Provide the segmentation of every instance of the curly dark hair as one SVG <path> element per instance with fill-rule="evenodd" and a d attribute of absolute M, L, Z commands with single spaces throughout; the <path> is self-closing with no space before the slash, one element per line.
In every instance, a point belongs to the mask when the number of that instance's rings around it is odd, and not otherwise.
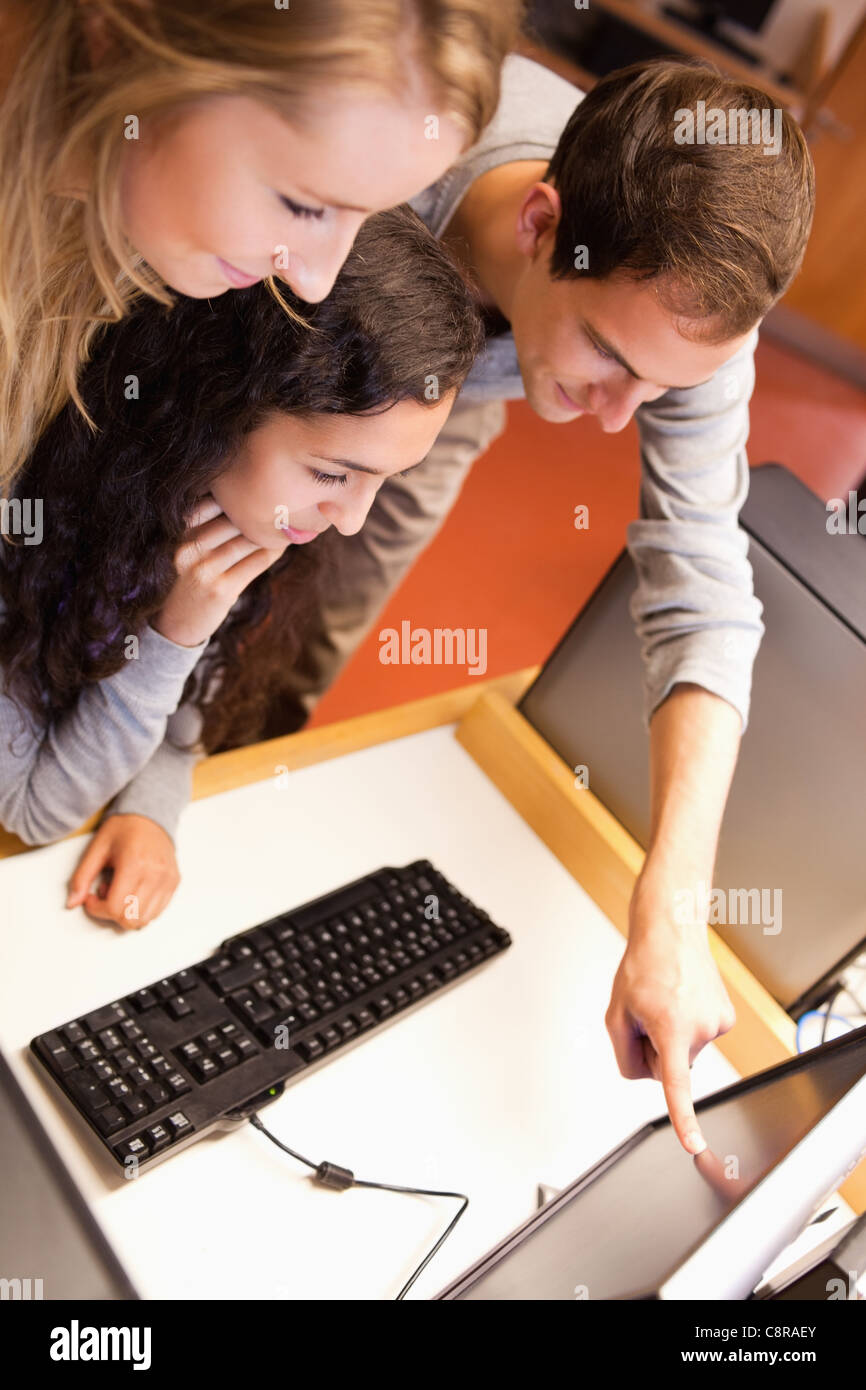
<path fill-rule="evenodd" d="M 68 406 L 46 431 L 15 483 L 12 498 L 43 500 L 44 536 L 41 545 L 0 544 L 0 658 L 7 695 L 43 725 L 73 708 L 83 687 L 103 680 L 123 667 L 126 642 L 162 607 L 176 578 L 174 559 L 191 508 L 226 467 L 243 437 L 274 413 L 358 414 L 410 399 L 430 406 L 429 381 L 435 376 L 440 396 L 462 385 L 484 338 L 472 295 L 450 256 L 408 206 L 374 215 L 365 223 L 328 299 L 311 306 L 283 292 L 300 322 L 287 313 L 274 286 L 265 283 L 208 301 L 179 297 L 170 308 L 146 300 L 124 322 L 106 329 L 82 375 L 81 394 L 99 428 L 95 436 L 74 407 Z M 182 694 L 202 711 L 201 742 L 208 753 L 254 741 L 266 723 L 269 700 L 302 642 L 304 608 L 328 558 L 328 534 L 306 547 L 291 547 L 246 589 L 210 642 Z"/>

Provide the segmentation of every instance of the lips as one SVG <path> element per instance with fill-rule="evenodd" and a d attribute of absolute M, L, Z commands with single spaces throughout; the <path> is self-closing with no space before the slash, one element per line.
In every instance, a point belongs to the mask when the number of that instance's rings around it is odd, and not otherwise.
<path fill-rule="evenodd" d="M 217 262 L 225 278 L 234 286 L 240 288 L 248 287 L 260 281 L 260 276 L 250 275 L 218 257 Z"/>
<path fill-rule="evenodd" d="M 558 382 L 555 383 L 562 404 L 570 410 L 580 413 L 585 413 L 585 408 L 581 406 L 569 396 Z"/>
<path fill-rule="evenodd" d="M 316 538 L 322 532 L 318 531 L 305 531 L 290 527 L 280 527 L 282 533 L 287 536 L 290 541 L 295 544 L 304 544 Z"/>

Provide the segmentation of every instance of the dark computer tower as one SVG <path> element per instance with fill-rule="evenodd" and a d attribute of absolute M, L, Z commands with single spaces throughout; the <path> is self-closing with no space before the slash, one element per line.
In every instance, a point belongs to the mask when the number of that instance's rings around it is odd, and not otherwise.
<path fill-rule="evenodd" d="M 866 946 L 866 538 L 855 533 L 829 534 L 825 504 L 782 466 L 769 463 L 753 471 L 749 498 L 741 516 L 766 630 L 755 664 L 751 712 L 722 828 L 714 885 L 722 890 L 781 889 L 781 929 L 767 933 L 761 923 L 741 922 L 714 927 L 754 974 L 794 1017 L 821 998 L 843 964 Z M 639 647 L 628 608 L 637 578 L 629 555 L 621 554 L 542 669 L 519 708 L 571 767 L 587 765 L 590 788 L 643 846 L 647 844 L 649 820 L 648 735 L 643 722 L 642 670 Z"/>

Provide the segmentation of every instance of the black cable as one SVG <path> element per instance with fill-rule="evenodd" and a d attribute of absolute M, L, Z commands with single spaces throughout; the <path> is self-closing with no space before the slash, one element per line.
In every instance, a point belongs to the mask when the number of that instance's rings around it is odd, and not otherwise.
<path fill-rule="evenodd" d="M 359 1179 L 350 1170 L 327 1161 L 317 1164 L 287 1146 L 268 1130 L 256 1113 L 249 1117 L 249 1122 L 285 1153 L 314 1170 L 316 1180 L 323 1185 L 339 1190 L 344 1190 L 351 1186 L 382 1190 L 414 1195 L 425 1195 L 437 1197 L 452 1197 L 461 1201 L 461 1206 L 446 1229 L 410 1277 L 398 1294 L 395 1301 L 401 1301 L 453 1230 L 469 1205 L 469 1197 L 465 1194 L 449 1191 L 424 1189 Z"/>

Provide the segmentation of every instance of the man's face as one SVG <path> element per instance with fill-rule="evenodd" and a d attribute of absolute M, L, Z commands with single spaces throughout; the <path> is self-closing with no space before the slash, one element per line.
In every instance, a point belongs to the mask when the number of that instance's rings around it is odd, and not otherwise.
<path fill-rule="evenodd" d="M 604 280 L 587 278 L 552 280 L 548 271 L 559 217 L 559 198 L 550 184 L 535 184 L 525 197 L 515 233 L 524 262 L 510 304 L 510 318 L 527 398 L 540 417 L 556 423 L 569 421 L 584 413 L 595 414 L 604 433 L 622 431 L 639 405 L 656 399 L 672 388 L 689 388 L 705 382 L 747 342 L 753 331 L 713 346 L 688 339 L 680 330 L 691 328 L 661 305 L 656 282 L 640 282 L 619 273 Z M 588 251 L 591 272 L 592 247 Z"/>

